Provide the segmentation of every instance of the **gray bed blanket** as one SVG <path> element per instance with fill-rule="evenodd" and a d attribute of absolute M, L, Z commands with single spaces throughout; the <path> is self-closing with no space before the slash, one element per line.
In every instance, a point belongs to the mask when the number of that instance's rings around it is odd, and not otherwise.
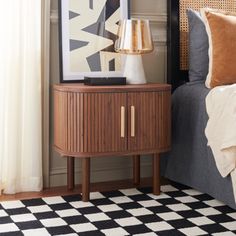
<path fill-rule="evenodd" d="M 236 209 L 233 193 L 231 179 L 230 177 L 222 178 L 217 169 L 211 149 L 207 145 L 207 140 L 204 133 L 208 118 L 206 111 L 205 99 L 209 91 L 205 86 L 203 82 L 188 83 L 178 88 L 174 93 L 172 97 L 172 151 L 162 156 L 162 173 L 169 179 L 191 187 L 204 193 L 206 193 L 219 200 Z"/>

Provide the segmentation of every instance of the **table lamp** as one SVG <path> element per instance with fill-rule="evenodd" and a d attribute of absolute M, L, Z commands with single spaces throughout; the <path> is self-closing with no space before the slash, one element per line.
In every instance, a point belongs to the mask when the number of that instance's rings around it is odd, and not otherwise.
<path fill-rule="evenodd" d="M 126 19 L 119 22 L 118 34 L 118 38 L 115 43 L 115 51 L 123 54 L 127 54 L 124 69 L 124 77 L 126 77 L 128 84 L 145 84 L 146 82 L 145 74 L 143 66 L 141 54 L 144 54 L 152 52 L 154 48 L 153 43 L 152 36 L 148 20 L 140 19 L 130 19 L 128 20 Z"/>

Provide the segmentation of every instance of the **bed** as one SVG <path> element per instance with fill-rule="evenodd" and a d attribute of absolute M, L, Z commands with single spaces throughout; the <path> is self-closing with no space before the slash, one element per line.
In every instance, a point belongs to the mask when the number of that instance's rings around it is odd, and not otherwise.
<path fill-rule="evenodd" d="M 233 10 L 228 8 L 235 4 L 235 1 L 206 1 L 168 0 L 168 83 L 172 84 L 173 89 L 172 102 L 172 150 L 162 158 L 162 174 L 167 178 L 171 180 L 194 188 L 195 189 L 208 194 L 217 199 L 236 209 L 235 199 L 234 198 L 232 184 L 230 176 L 223 178 L 218 171 L 211 149 L 207 145 L 207 140 L 205 134 L 205 130 L 208 119 L 206 110 L 205 99 L 210 90 L 206 88 L 204 81 L 189 82 L 188 73 L 188 34 L 187 19 L 185 13 L 187 8 L 193 8 L 197 10 L 207 6 L 227 10 Z"/>

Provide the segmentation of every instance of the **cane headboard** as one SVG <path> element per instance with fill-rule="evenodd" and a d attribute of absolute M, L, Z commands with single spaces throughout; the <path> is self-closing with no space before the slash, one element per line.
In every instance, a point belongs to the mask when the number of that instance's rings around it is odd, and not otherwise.
<path fill-rule="evenodd" d="M 231 12 L 236 12 L 236 0 L 168 0 L 168 62 L 168 83 L 172 84 L 173 89 L 177 88 L 180 85 L 188 81 L 188 23 L 187 19 L 186 10 L 189 8 L 196 10 L 207 7 L 216 9 L 220 9 Z"/>

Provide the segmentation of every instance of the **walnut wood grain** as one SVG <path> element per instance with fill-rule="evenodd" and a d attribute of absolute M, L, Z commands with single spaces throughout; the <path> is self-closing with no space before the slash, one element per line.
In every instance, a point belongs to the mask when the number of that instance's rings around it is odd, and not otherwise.
<path fill-rule="evenodd" d="M 170 102 L 170 93 L 167 91 L 163 91 L 161 92 L 138 92 L 134 93 L 132 92 L 128 93 L 128 120 L 131 122 L 128 126 L 128 136 L 130 137 L 128 141 L 128 149 L 133 151 L 138 150 L 157 150 L 157 151 L 170 146 L 170 135 L 171 137 L 170 128 L 170 113 L 171 109 Z M 132 112 L 132 107 L 135 107 L 135 135 L 133 138 L 131 133 L 132 121 L 131 110 Z"/>
<path fill-rule="evenodd" d="M 139 85 L 130 85 L 110 86 L 87 86 L 83 84 L 79 83 L 74 83 L 72 84 L 55 84 L 53 87 L 54 90 L 65 92 L 88 93 L 103 93 L 107 92 L 111 93 L 122 92 L 134 92 L 153 91 L 167 91 L 171 90 L 171 85 L 165 84 L 151 83 Z"/>
<path fill-rule="evenodd" d="M 85 202 L 89 201 L 90 187 L 90 158 L 83 158 L 82 161 L 82 200 Z"/>
<path fill-rule="evenodd" d="M 153 154 L 153 165 L 152 163 L 153 167 L 153 194 L 155 195 L 159 195 L 160 193 L 160 155 L 158 153 L 154 153 L 156 154 Z"/>
<path fill-rule="evenodd" d="M 74 157 L 67 157 L 67 184 L 68 190 L 73 190 L 74 188 Z"/>
<path fill-rule="evenodd" d="M 139 185 L 140 179 L 140 157 L 137 155 L 159 153 L 170 150 L 171 130 L 171 86 L 164 84 L 129 85 L 125 86 L 87 86 L 79 84 L 54 85 L 54 142 L 55 150 L 59 152 L 62 156 L 68 157 L 68 188 L 72 188 L 74 184 L 74 178 L 73 174 L 74 165 L 72 160 L 76 157 L 82 158 L 83 180 L 83 201 L 89 200 L 90 164 L 90 158 L 95 157 L 110 156 L 133 155 L 134 173 L 134 183 Z M 153 160 L 154 170 L 154 178 L 158 178 L 159 170 L 159 154 L 155 154 L 157 157 Z M 158 188 L 159 178 L 153 182 L 154 192 L 158 193 Z"/>
<path fill-rule="evenodd" d="M 133 158 L 133 182 L 135 186 L 139 186 L 140 184 L 140 155 L 134 155 Z"/>
<path fill-rule="evenodd" d="M 127 138 L 121 136 L 121 106 L 126 107 L 126 93 L 93 93 L 87 94 L 86 92 L 86 98 L 84 102 L 84 107 L 87 107 L 84 110 L 84 127 L 84 139 L 87 141 L 84 144 L 84 152 L 97 153 L 116 152 L 121 151 L 126 151 L 127 147 Z M 79 152 L 80 150 L 78 149 L 74 152 Z"/>
<path fill-rule="evenodd" d="M 141 92 L 99 93 L 71 92 L 58 90 L 56 84 L 54 92 L 54 142 L 57 150 L 63 155 L 80 157 L 102 155 L 117 153 L 122 154 L 129 154 L 136 151 L 145 151 L 153 150 L 157 153 L 169 148 L 170 142 L 170 87 L 166 85 L 154 85 L 152 89 L 157 91 L 149 92 L 145 90 L 146 86 L 138 85 L 146 92 Z M 125 137 L 121 137 L 121 107 L 124 107 L 126 116 L 125 119 Z M 135 110 L 135 136 L 131 138 L 131 107 L 133 106 Z M 162 86 L 164 91 L 159 91 Z M 68 88 L 62 85 L 61 88 Z M 169 87 L 169 90 L 164 90 Z M 149 85 L 149 89 L 152 87 Z M 100 91 L 98 87 L 97 90 Z"/>
<path fill-rule="evenodd" d="M 127 156 L 127 157 L 138 154 L 142 155 L 145 154 L 162 153 L 166 152 L 170 150 L 170 146 L 166 146 L 165 148 L 157 149 L 148 149 L 137 151 L 138 150 L 133 151 L 129 151 L 115 152 L 94 153 L 87 153 L 83 152 L 79 153 L 75 152 L 67 152 L 61 149 L 60 149 L 56 146 L 54 146 L 55 151 L 57 151 L 63 157 L 70 156 L 78 158 L 88 157 L 108 157 L 115 156 L 113 157 L 122 156 Z"/>
<path fill-rule="evenodd" d="M 55 146 L 59 149 L 64 150 L 67 154 L 78 153 L 99 153 L 118 152 L 126 151 L 127 147 L 127 137 L 121 137 L 121 116 L 120 114 L 122 105 L 126 109 L 126 93 L 81 93 L 54 91 L 54 101 L 55 105 L 54 116 L 54 122 L 55 126 L 54 133 L 55 138 L 54 140 Z M 126 133 L 126 124 L 124 133 Z M 57 105 L 62 103 L 62 106 Z"/>

